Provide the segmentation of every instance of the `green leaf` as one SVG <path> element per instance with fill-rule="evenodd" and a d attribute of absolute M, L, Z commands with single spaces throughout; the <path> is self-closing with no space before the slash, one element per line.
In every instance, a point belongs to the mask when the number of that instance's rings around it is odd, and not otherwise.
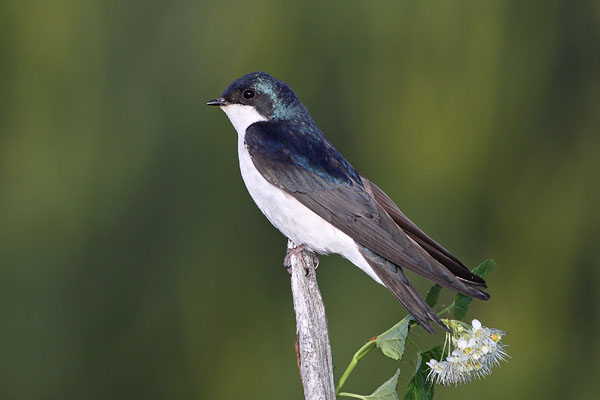
<path fill-rule="evenodd" d="M 427 304 L 431 307 L 433 308 L 437 302 L 442 287 L 438 284 L 434 284 L 430 289 L 427 294 L 425 299 Z"/>
<path fill-rule="evenodd" d="M 400 373 L 400 370 L 398 369 L 392 378 L 385 382 L 370 395 L 365 396 L 349 393 L 340 393 L 339 395 L 341 396 L 357 398 L 365 400 L 400 400 L 396 389 Z"/>
<path fill-rule="evenodd" d="M 485 278 L 491 271 L 495 266 L 495 261 L 490 259 L 488 259 L 483 262 L 475 268 L 472 272 L 477 275 L 483 278 Z"/>
<path fill-rule="evenodd" d="M 472 299 L 471 297 L 461 294 L 457 294 L 455 301 L 454 315 L 455 319 L 460 320 L 465 316 L 468 310 L 468 308 Z"/>
<path fill-rule="evenodd" d="M 386 356 L 399 361 L 402 357 L 405 347 L 406 338 L 408 334 L 409 324 L 412 319 L 412 316 L 408 315 L 387 331 L 378 336 L 374 341 L 377 346 L 382 352 Z"/>
<path fill-rule="evenodd" d="M 437 346 L 428 351 L 420 353 L 417 362 L 417 368 L 413 377 L 407 387 L 404 399 L 407 400 L 429 400 L 433 399 L 434 391 L 434 384 L 426 380 L 429 367 L 425 364 L 431 359 L 441 360 L 442 354 L 442 346 Z"/>
<path fill-rule="evenodd" d="M 457 294 L 455 301 L 454 315 L 455 319 L 461 320 L 466 314 L 472 298 L 463 294 Z M 487 276 L 492 269 L 493 269 L 495 265 L 495 261 L 488 259 L 483 262 L 475 268 L 472 272 L 477 275 L 483 278 Z"/>

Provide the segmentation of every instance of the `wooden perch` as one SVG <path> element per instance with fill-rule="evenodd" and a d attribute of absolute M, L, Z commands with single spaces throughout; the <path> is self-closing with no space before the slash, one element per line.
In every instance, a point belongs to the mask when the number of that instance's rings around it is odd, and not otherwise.
<path fill-rule="evenodd" d="M 296 316 L 300 375 L 304 389 L 305 400 L 336 400 L 333 373 L 333 365 L 325 309 L 317 283 L 314 262 L 314 255 L 305 250 L 298 254 L 290 255 L 291 268 L 291 283 L 294 307 Z M 295 249 L 295 244 L 290 240 L 288 244 L 288 249 Z"/>

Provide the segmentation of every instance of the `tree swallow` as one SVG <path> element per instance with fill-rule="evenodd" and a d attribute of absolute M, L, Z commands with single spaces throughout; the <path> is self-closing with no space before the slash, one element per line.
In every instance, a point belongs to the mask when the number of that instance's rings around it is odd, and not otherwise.
<path fill-rule="evenodd" d="M 416 226 L 378 186 L 359 174 L 333 146 L 312 119 L 307 109 L 288 85 L 264 72 L 254 72 L 235 80 L 224 92 L 222 97 L 209 101 L 207 105 L 218 106 L 226 113 L 238 134 L 238 154 L 242 178 L 256 205 L 274 226 L 297 245 L 305 247 L 319 254 L 337 253 L 356 265 L 377 282 L 389 289 L 425 330 L 433 332 L 430 320 L 447 329 L 441 320 L 410 283 L 403 271 L 403 267 L 443 286 L 475 298 L 487 300 L 490 296 L 481 289 L 486 287 L 485 281 L 471 272 L 454 256 Z"/>

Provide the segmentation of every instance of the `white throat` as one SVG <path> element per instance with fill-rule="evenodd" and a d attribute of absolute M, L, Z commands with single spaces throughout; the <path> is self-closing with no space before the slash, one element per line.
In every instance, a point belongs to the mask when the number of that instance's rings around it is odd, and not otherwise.
<path fill-rule="evenodd" d="M 246 130 L 251 124 L 262 121 L 268 120 L 255 110 L 255 108 L 250 106 L 237 104 L 232 104 L 221 107 L 221 109 L 225 112 L 241 139 L 245 137 Z"/>

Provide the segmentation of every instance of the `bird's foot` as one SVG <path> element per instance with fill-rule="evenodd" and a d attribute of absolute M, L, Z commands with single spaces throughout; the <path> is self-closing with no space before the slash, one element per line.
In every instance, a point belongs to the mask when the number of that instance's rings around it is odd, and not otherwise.
<path fill-rule="evenodd" d="M 286 253 L 283 263 L 284 266 L 287 270 L 289 275 L 291 276 L 291 259 L 292 255 L 296 256 L 300 256 L 300 255 L 303 250 L 307 250 L 307 246 L 304 244 L 302 244 L 293 248 L 287 248 Z M 317 253 L 311 252 L 316 265 L 315 266 L 315 271 L 318 267 L 320 262 Z M 310 271 L 308 269 L 305 274 L 308 275 Z"/>
<path fill-rule="evenodd" d="M 300 256 L 301 252 L 306 248 L 306 244 L 302 244 L 296 247 L 286 249 L 286 254 L 284 258 L 283 265 L 288 271 L 291 276 L 291 258 L 293 255 L 296 256 Z"/>

